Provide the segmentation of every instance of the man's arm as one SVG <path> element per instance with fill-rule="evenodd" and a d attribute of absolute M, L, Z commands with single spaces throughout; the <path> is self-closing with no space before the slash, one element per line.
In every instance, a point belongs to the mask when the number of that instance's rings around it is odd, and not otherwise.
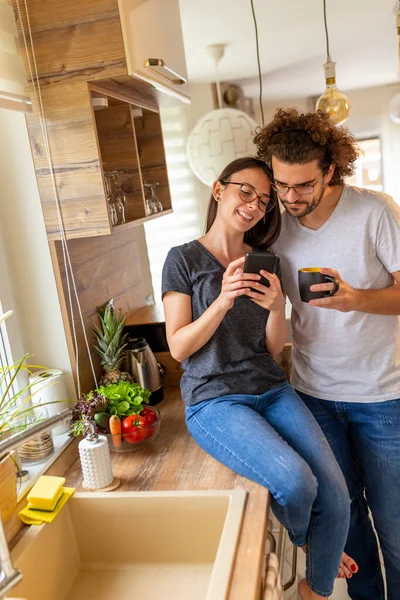
<path fill-rule="evenodd" d="M 343 312 L 357 311 L 374 314 L 389 315 L 400 315 L 400 270 L 391 274 L 394 280 L 393 285 L 382 289 L 368 289 L 360 290 L 352 287 L 342 279 L 339 273 L 335 269 L 321 268 L 321 273 L 335 277 L 339 283 L 339 289 L 337 293 L 331 297 L 315 300 L 311 300 L 309 304 L 317 307 L 334 309 Z M 333 289 L 333 284 L 328 283 L 310 286 L 312 291 L 327 291 Z"/>

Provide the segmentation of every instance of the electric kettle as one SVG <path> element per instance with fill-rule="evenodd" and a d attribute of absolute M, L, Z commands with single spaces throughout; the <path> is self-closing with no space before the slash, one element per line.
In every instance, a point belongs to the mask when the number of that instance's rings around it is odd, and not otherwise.
<path fill-rule="evenodd" d="M 125 364 L 124 369 L 133 376 L 134 380 L 142 387 L 151 391 L 150 402 L 151 406 L 157 404 L 163 400 L 164 396 L 163 388 L 161 382 L 160 373 L 157 361 L 145 338 L 129 338 L 125 350 Z"/>

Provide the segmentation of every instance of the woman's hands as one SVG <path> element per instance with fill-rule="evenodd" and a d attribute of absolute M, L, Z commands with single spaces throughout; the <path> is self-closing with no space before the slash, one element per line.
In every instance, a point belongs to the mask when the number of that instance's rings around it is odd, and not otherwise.
<path fill-rule="evenodd" d="M 287 331 L 285 320 L 284 301 L 278 277 L 262 270 L 262 275 L 270 281 L 270 287 L 266 287 L 260 284 L 260 274 L 243 273 L 244 256 L 229 264 L 224 274 L 220 294 L 217 298 L 198 319 L 192 322 L 192 301 L 189 295 L 176 292 L 168 292 L 164 294 L 163 302 L 166 320 L 166 328 L 167 338 L 171 354 L 177 360 L 181 362 L 191 356 L 209 341 L 224 318 L 227 312 L 233 305 L 236 297 L 247 295 L 255 302 L 264 308 L 271 311 L 267 321 L 265 335 L 267 349 L 273 355 L 279 353 L 286 341 Z M 250 291 L 250 287 L 258 291 Z"/>
<path fill-rule="evenodd" d="M 279 279 L 276 275 L 263 270 L 259 274 L 247 273 L 243 272 L 243 265 L 245 261 L 245 257 L 241 257 L 228 265 L 223 277 L 221 292 L 218 298 L 218 302 L 228 310 L 233 306 L 235 298 L 245 295 L 249 296 L 255 303 L 271 312 L 284 310 L 285 302 L 282 292 Z M 261 275 L 271 283 L 268 288 L 260 283 Z"/>
<path fill-rule="evenodd" d="M 256 304 L 272 312 L 280 311 L 284 311 L 285 305 L 285 299 L 282 292 L 279 277 L 275 274 L 270 273 L 264 270 L 259 271 L 263 277 L 269 281 L 270 285 L 271 286 L 267 287 L 258 282 L 250 286 L 256 291 L 254 292 L 250 290 L 246 293 Z"/>
<path fill-rule="evenodd" d="M 255 283 L 261 279 L 260 275 L 249 273 L 243 273 L 243 265 L 245 261 L 245 256 L 230 262 L 223 276 L 221 292 L 217 300 L 217 302 L 228 311 L 233 306 L 235 298 L 248 294 L 250 285 L 254 288 L 256 287 Z"/>

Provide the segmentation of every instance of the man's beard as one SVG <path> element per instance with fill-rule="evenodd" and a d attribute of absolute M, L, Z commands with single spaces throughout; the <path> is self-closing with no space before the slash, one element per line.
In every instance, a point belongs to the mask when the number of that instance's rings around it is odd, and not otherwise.
<path fill-rule="evenodd" d="M 327 186 L 322 185 L 320 193 L 309 203 L 302 202 L 302 201 L 291 204 L 285 202 L 281 200 L 282 203 L 286 211 L 292 216 L 296 218 L 301 218 L 309 214 L 317 208 L 321 201 L 324 195 Z M 290 210 L 292 206 L 299 206 L 304 205 L 303 211 L 297 211 L 293 215 Z"/>

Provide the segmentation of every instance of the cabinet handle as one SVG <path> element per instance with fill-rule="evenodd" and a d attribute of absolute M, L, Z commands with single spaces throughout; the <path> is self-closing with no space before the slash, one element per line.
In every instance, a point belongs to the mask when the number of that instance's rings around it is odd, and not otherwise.
<path fill-rule="evenodd" d="M 146 69 L 153 70 L 160 77 L 170 83 L 177 85 L 181 85 L 187 83 L 186 79 L 170 68 L 166 65 L 164 60 L 159 58 L 149 58 L 144 61 L 144 66 Z"/>
<path fill-rule="evenodd" d="M 265 573 L 264 580 L 264 587 L 262 596 L 262 600 L 283 600 L 283 591 L 281 582 L 279 561 L 277 555 L 273 553 L 269 553 L 266 557 Z"/>
<path fill-rule="evenodd" d="M 297 572 L 297 547 L 294 545 L 292 545 L 292 569 L 291 576 L 289 580 L 283 584 L 283 590 L 285 591 L 289 589 L 292 587 L 296 580 Z"/>

